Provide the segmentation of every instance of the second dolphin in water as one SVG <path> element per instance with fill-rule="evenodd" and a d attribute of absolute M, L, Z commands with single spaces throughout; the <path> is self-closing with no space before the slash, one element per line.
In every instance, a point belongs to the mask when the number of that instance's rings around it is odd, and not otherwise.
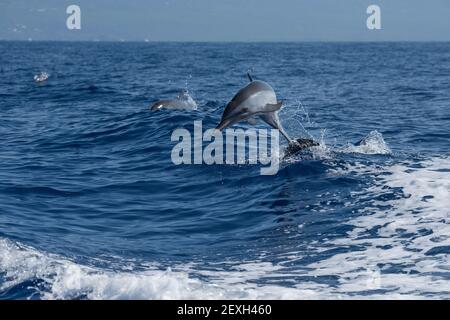
<path fill-rule="evenodd" d="M 189 94 L 187 90 L 183 89 L 175 99 L 160 100 L 154 103 L 150 108 L 153 111 L 160 110 L 164 108 L 179 109 L 197 109 L 197 104 Z"/>
<path fill-rule="evenodd" d="M 278 110 L 282 107 L 282 102 L 277 101 L 275 92 L 271 86 L 265 82 L 258 80 L 253 80 L 250 74 L 247 74 L 250 83 L 243 87 L 238 92 L 227 105 L 224 111 L 220 122 L 216 129 L 221 130 L 238 122 L 246 120 L 253 124 L 256 116 L 260 117 L 263 121 L 275 129 L 278 129 L 281 134 L 286 138 L 289 144 L 288 150 L 288 154 L 291 155 L 303 149 L 313 146 L 317 146 L 319 144 L 309 139 L 291 139 L 282 126 L 278 114 Z"/>

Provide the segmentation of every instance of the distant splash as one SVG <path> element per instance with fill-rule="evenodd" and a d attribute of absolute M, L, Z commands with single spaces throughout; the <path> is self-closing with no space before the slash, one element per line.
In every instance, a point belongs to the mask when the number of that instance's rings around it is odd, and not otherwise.
<path fill-rule="evenodd" d="M 41 83 L 46 81 L 50 76 L 47 72 L 41 72 L 37 74 L 34 77 L 34 81 L 37 83 Z"/>

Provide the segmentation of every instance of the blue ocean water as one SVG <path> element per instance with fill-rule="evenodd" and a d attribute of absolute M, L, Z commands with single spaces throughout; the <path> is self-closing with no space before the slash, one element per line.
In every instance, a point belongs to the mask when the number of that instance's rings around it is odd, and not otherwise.
<path fill-rule="evenodd" d="M 321 298 L 450 298 L 450 43 L 83 43 L 61 42 L 0 42 L 0 299 L 94 299 Z M 170 140 L 174 128 L 192 128 L 194 120 L 202 120 L 205 129 L 216 127 L 226 104 L 248 80 L 244 75 L 250 69 L 255 78 L 270 82 L 284 106 L 279 117 L 292 137 L 312 137 L 322 143 L 307 157 L 283 161 L 277 176 L 261 176 L 259 165 L 173 165 L 170 155 L 175 143 Z M 197 110 L 166 110 L 150 113 L 149 106 L 158 99 L 175 97 L 181 89 L 187 89 L 198 105 Z M 34 83 L 33 75 L 46 71 L 50 75 L 46 82 Z M 352 144 L 368 136 L 368 144 L 357 147 Z M 235 127 L 249 127 L 244 122 Z"/>

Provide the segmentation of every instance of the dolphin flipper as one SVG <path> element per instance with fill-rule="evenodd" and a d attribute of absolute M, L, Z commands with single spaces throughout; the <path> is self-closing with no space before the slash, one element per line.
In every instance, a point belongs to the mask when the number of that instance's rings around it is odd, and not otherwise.
<path fill-rule="evenodd" d="M 282 105 L 282 101 L 279 102 L 275 104 L 266 104 L 261 112 L 264 113 L 274 112 L 279 110 L 280 109 Z"/>
<path fill-rule="evenodd" d="M 254 117 L 249 117 L 251 118 L 247 119 L 247 121 L 250 125 L 254 125 L 253 126 L 258 124 L 258 120 Z"/>
<path fill-rule="evenodd" d="M 249 112 L 248 108 L 244 108 L 242 109 L 242 113 L 237 116 L 236 115 L 225 119 L 222 119 L 218 126 L 217 125 L 216 129 L 221 130 L 226 127 L 233 124 L 243 120 L 248 120 L 255 115 L 259 115 L 270 114 L 270 113 L 278 111 L 281 107 L 282 106 L 282 102 L 281 101 L 275 104 L 266 104 L 263 108 L 263 109 L 258 112 L 254 113 L 253 112 Z M 252 121 L 251 119 L 249 122 Z"/>

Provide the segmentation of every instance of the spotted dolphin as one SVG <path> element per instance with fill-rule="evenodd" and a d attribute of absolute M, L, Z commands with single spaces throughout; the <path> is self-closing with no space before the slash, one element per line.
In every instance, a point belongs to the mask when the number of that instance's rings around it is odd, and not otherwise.
<path fill-rule="evenodd" d="M 258 80 L 253 80 L 250 74 L 246 74 L 251 82 L 244 87 L 242 87 L 227 105 L 224 111 L 220 122 L 216 129 L 221 130 L 238 122 L 245 120 L 249 121 L 251 123 L 255 121 L 255 116 L 259 116 L 261 119 L 272 127 L 279 130 L 289 143 L 294 141 L 287 134 L 281 124 L 278 115 L 278 110 L 282 107 L 282 102 L 277 100 L 276 95 L 272 87 L 266 82 Z"/>
<path fill-rule="evenodd" d="M 240 89 L 230 102 L 227 105 L 224 111 L 220 122 L 216 129 L 221 130 L 238 122 L 245 120 L 254 125 L 255 121 L 255 116 L 257 116 L 274 129 L 278 129 L 281 134 L 285 137 L 288 142 L 288 147 L 284 157 L 290 156 L 304 149 L 314 146 L 318 146 L 318 143 L 310 139 L 298 138 L 300 139 L 291 139 L 284 129 L 281 123 L 278 114 L 278 110 L 282 107 L 282 102 L 277 101 L 276 95 L 272 87 L 265 82 L 253 79 L 249 73 L 247 73 L 250 83 Z"/>

